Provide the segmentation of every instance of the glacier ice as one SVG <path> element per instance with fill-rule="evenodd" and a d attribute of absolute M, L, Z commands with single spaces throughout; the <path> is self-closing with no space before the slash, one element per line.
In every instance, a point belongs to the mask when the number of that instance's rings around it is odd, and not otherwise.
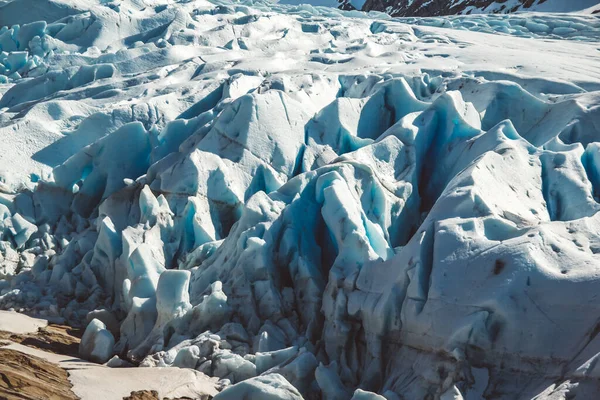
<path fill-rule="evenodd" d="M 79 354 L 84 358 L 94 362 L 103 363 L 109 360 L 112 356 L 114 343 L 114 337 L 106 328 L 103 322 L 97 319 L 93 319 L 87 326 L 79 346 Z"/>
<path fill-rule="evenodd" d="M 598 20 L 591 20 L 592 26 L 588 25 L 586 16 L 575 13 L 570 14 L 564 13 L 558 18 L 539 12 L 537 13 L 530 13 L 528 17 L 524 17 L 518 14 L 457 15 L 456 16 L 416 18 L 412 17 L 398 18 L 396 19 L 405 23 L 423 26 L 431 26 L 490 33 L 511 35 L 523 37 L 565 39 L 581 41 L 598 39 Z"/>
<path fill-rule="evenodd" d="M 365 391 L 360 389 L 357 389 L 354 393 L 351 399 L 352 400 L 383 400 L 386 398 L 385 397 L 374 393 Z"/>
<path fill-rule="evenodd" d="M 223 390 L 216 398 L 330 399 L 515 398 L 589 397 L 600 390 L 596 363 L 598 352 L 597 266 L 600 260 L 600 177 L 598 24 L 594 17 L 561 14 L 403 19 L 303 5 L 293 6 L 263 2 L 112 2 L 48 0 L 46 16 L 18 16 L 13 7 L 28 0 L 13 0 L 0 8 L 0 69 L 0 305 L 87 326 L 80 350 L 82 357 L 116 366 L 190 368 L 218 378 Z"/>
<path fill-rule="evenodd" d="M 237 385 L 227 388 L 213 398 L 217 400 L 233 400 L 242 398 L 252 400 L 299 400 L 304 398 L 294 387 L 289 384 L 285 378 L 277 374 L 268 374 L 263 376 L 249 379 Z"/>

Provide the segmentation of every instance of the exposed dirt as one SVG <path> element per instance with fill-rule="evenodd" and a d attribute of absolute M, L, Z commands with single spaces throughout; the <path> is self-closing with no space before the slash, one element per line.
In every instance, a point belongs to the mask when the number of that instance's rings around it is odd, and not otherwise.
<path fill-rule="evenodd" d="M 44 360 L 12 349 L 0 348 L 0 400 L 69 400 L 78 398 L 71 390 L 72 386 L 64 369 L 57 365 Z M 0 330 L 0 346 L 7 345 L 12 342 L 58 354 L 78 357 L 78 348 L 82 331 L 66 326 L 52 324 L 40 329 L 35 333 L 17 334 Z M 124 400 L 210 400 L 212 396 L 203 396 L 197 399 L 193 399 L 185 397 L 173 399 L 160 398 L 157 391 L 151 390 L 132 391 Z"/>
<path fill-rule="evenodd" d="M 79 398 L 71 390 L 72 385 L 69 381 L 67 372 L 57 365 L 37 357 L 9 349 L 0 348 L 0 399 L 14 400 L 34 400 L 75 399 Z M 50 325 L 46 327 L 40 328 L 37 333 L 16 334 L 0 330 L 0 345 L 12 342 L 54 353 L 77 357 L 80 331 L 61 325 Z"/>
<path fill-rule="evenodd" d="M 52 324 L 40 329 L 36 333 L 18 334 L 2 331 L 0 331 L 0 341 L 11 341 L 57 354 L 70 355 L 68 356 L 78 357 L 78 348 L 82 332 L 81 330 L 61 325 L 54 325 Z"/>
<path fill-rule="evenodd" d="M 0 399 L 13 400 L 62 400 L 77 399 L 76 395 L 70 390 L 72 386 L 69 382 L 67 372 L 55 364 L 46 361 L 40 358 L 9 349 L 0 348 Z"/>
<path fill-rule="evenodd" d="M 123 400 L 160 400 L 158 396 L 158 392 L 154 390 L 142 390 L 138 391 L 132 391 L 130 395 L 128 396 L 123 398 Z"/>
<path fill-rule="evenodd" d="M 158 392 L 154 390 L 141 390 L 139 391 L 132 391 L 129 396 L 123 398 L 123 400 L 162 400 L 158 397 Z M 161 399 L 164 400 L 209 400 L 213 397 L 208 395 L 202 397 L 198 399 L 194 399 L 187 397 L 176 398 L 172 399 L 167 398 Z"/>

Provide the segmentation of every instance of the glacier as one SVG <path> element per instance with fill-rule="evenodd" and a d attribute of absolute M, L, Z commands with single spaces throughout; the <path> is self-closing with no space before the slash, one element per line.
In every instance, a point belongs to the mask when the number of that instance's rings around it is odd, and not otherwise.
<path fill-rule="evenodd" d="M 580 14 L 534 14 L 395 19 L 380 13 L 347 12 L 324 7 L 263 2 L 130 0 L 124 1 L 15 0 L 0 2 L 0 141 L 0 306 L 86 328 L 79 352 L 85 358 L 112 366 L 191 368 L 220 380 L 218 399 L 481 399 L 590 399 L 600 392 L 599 369 L 600 197 L 600 25 L 596 16 Z"/>

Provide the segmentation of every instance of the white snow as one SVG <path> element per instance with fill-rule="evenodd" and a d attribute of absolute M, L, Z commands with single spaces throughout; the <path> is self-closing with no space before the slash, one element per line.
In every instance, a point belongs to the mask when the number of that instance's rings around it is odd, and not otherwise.
<path fill-rule="evenodd" d="M 47 326 L 48 321 L 38 318 L 34 318 L 12 311 L 6 311 L 0 310 L 0 331 L 9 332 L 17 334 L 34 333 L 40 328 Z"/>
<path fill-rule="evenodd" d="M 85 2 L 47 0 L 48 18 L 37 24 L 15 11 L 31 2 L 16 0 L 1 5 L 2 19 L 13 19 L 0 35 L 3 54 L 0 89 L 0 305 L 88 325 L 81 355 L 102 352 L 99 362 L 118 354 L 108 365 L 139 364 L 147 369 L 125 369 L 155 380 L 154 384 L 193 382 L 204 374 L 220 379 L 221 397 L 359 399 L 480 398 L 492 393 L 501 398 L 553 398 L 557 393 L 591 399 L 600 389 L 597 370 L 600 244 L 600 63 L 598 18 L 586 14 L 524 13 L 509 15 L 393 19 L 378 13 L 343 12 L 325 7 L 221 0 Z M 105 368 L 72 373 L 76 391 L 90 397 L 103 389 L 93 376 L 116 380 L 120 370 Z M 129 380 L 106 395 L 116 397 L 133 387 Z"/>
<path fill-rule="evenodd" d="M 167 368 L 110 368 L 102 366 L 91 366 L 87 368 L 69 370 L 69 378 L 73 386 L 73 392 L 83 400 L 97 400 L 99 395 L 105 400 L 121 400 L 133 391 L 146 390 L 156 390 L 161 398 L 177 398 L 181 397 L 198 398 L 207 395 L 216 396 L 215 382 L 208 379 L 205 375 L 191 369 Z"/>

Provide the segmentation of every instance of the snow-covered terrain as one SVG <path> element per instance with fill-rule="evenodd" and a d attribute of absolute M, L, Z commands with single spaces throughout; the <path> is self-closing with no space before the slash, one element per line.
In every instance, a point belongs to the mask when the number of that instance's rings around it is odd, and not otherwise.
<path fill-rule="evenodd" d="M 543 39 L 563 39 L 581 41 L 600 41 L 600 18 L 596 18 L 577 14 L 561 14 L 559 18 L 549 18 L 543 13 L 529 13 L 525 15 L 521 14 L 509 15 L 499 14 L 468 16 L 456 16 L 423 18 L 417 17 L 398 18 L 394 20 L 408 24 L 412 24 L 478 32 L 507 34 L 516 36 Z"/>
<path fill-rule="evenodd" d="M 0 5 L 0 107 L 0 307 L 86 326 L 79 352 L 88 359 L 114 366 L 187 367 L 220 379 L 224 390 L 214 399 L 352 399 L 532 399 L 595 398 L 599 391 L 600 315 L 600 22 L 594 15 L 530 14 L 395 20 L 384 14 L 261 2 L 134 0 L 119 1 L 11 0 Z"/>

